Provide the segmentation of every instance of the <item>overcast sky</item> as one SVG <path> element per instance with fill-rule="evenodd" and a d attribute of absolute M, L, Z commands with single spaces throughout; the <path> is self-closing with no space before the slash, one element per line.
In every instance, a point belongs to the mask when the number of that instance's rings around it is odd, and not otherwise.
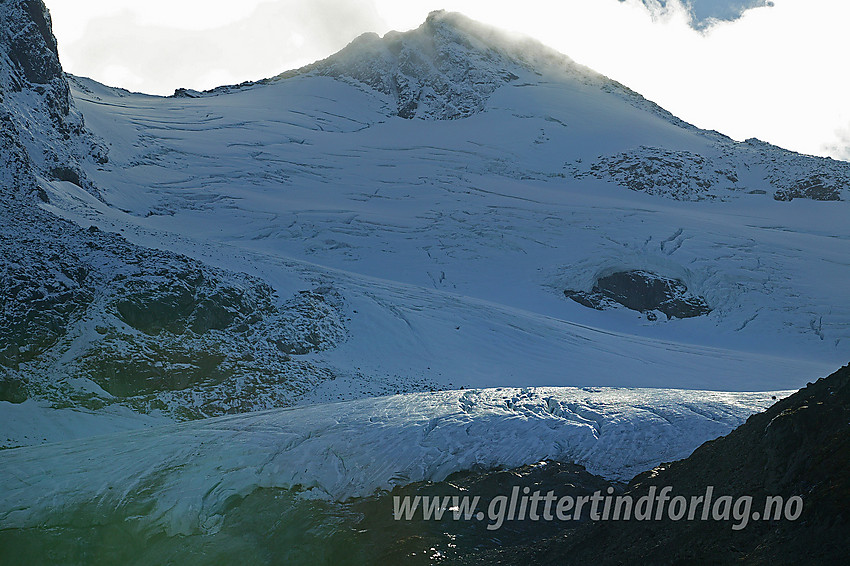
<path fill-rule="evenodd" d="M 431 10 L 443 8 L 461 12 L 477 20 L 530 35 L 647 96 L 680 117 L 704 128 L 715 129 L 740 140 L 755 137 L 798 151 L 850 160 L 850 79 L 846 33 L 850 17 L 850 0 L 691 0 L 684 6 L 680 0 L 581 0 L 502 2 L 483 0 L 308 0 L 45 0 L 52 14 L 62 62 L 67 71 L 131 90 L 170 95 L 178 86 L 200 89 L 268 77 L 330 55 L 362 33 L 416 28 Z"/>

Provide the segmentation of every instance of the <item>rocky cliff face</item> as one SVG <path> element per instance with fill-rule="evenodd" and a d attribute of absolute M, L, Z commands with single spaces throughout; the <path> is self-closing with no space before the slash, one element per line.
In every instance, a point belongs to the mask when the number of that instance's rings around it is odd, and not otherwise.
<path fill-rule="evenodd" d="M 4 22 L 3 37 L 8 57 L 24 82 L 17 83 L 21 89 L 29 83 L 55 86 L 58 93 L 63 96 L 64 113 L 67 114 L 69 107 L 68 97 L 69 93 L 59 61 L 56 39 L 53 37 L 49 12 L 40 0 L 4 0 L 0 5 L 4 8 L 1 17 Z"/>
<path fill-rule="evenodd" d="M 0 116 L 7 136 L 15 138 L 25 150 L 26 158 L 14 158 L 16 162 L 22 159 L 31 161 L 37 173 L 47 178 L 71 181 L 94 193 L 93 187 L 85 179 L 81 166 L 82 161 L 88 159 L 101 163 L 107 159 L 105 146 L 86 132 L 82 117 L 74 108 L 68 83 L 59 61 L 56 41 L 52 33 L 49 13 L 41 0 L 1 0 L 0 5 Z M 21 166 L 8 168 L 20 172 Z"/>

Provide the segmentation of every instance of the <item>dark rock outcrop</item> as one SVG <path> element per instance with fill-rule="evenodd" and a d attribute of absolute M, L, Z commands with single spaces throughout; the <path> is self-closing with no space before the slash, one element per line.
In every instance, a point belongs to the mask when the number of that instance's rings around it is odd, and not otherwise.
<path fill-rule="evenodd" d="M 843 184 L 834 179 L 822 174 L 812 174 L 811 176 L 797 181 L 789 188 L 782 188 L 776 191 L 774 195 L 774 200 L 789 201 L 795 198 L 802 198 L 825 201 L 836 201 L 841 199 L 841 190 L 846 186 L 850 186 L 850 184 Z"/>
<path fill-rule="evenodd" d="M 718 162 L 688 151 L 673 151 L 652 147 L 640 147 L 630 151 L 598 158 L 590 168 L 589 174 L 601 179 L 611 179 L 618 184 L 631 190 L 666 196 L 680 200 L 699 200 L 716 198 L 726 191 L 737 189 L 739 181 L 737 172 L 730 164 Z"/>
<path fill-rule="evenodd" d="M 792 152 L 753 138 L 739 144 L 738 148 L 742 150 L 750 162 L 759 164 L 765 168 L 766 174 L 765 181 L 774 188 L 773 196 L 775 200 L 788 201 L 798 198 L 826 201 L 847 200 L 850 196 L 850 163 L 825 157 L 810 156 Z"/>
<path fill-rule="evenodd" d="M 67 115 L 70 109 L 70 91 L 59 60 L 57 44 L 52 32 L 49 13 L 41 0 L 0 0 L 0 45 L 3 53 L 11 63 L 12 72 L 10 81 L 6 81 L 12 90 L 20 90 L 26 88 L 36 88 L 54 100 L 57 111 L 62 115 Z"/>
<path fill-rule="evenodd" d="M 587 292 L 568 290 L 564 291 L 566 296 L 585 306 L 600 310 L 620 305 L 646 314 L 649 319 L 654 320 L 658 317 L 653 311 L 659 311 L 669 318 L 687 318 L 708 314 L 711 310 L 704 299 L 689 292 L 686 286 L 680 280 L 660 276 L 640 269 L 615 273 L 601 277 L 597 280 L 591 292 Z"/>
<path fill-rule="evenodd" d="M 579 168 L 578 177 L 590 176 L 611 181 L 628 189 L 679 200 L 691 201 L 725 199 L 738 191 L 753 194 L 767 194 L 770 186 L 775 200 L 789 201 L 795 198 L 828 201 L 847 199 L 850 188 L 850 163 L 796 153 L 753 139 L 738 143 L 711 132 L 702 132 L 713 139 L 719 155 L 708 155 L 659 147 L 642 146 L 623 152 L 600 156 L 587 168 Z M 748 175 L 755 164 L 763 171 L 764 177 L 759 180 Z"/>
<path fill-rule="evenodd" d="M 56 40 L 52 33 L 49 11 L 41 0 L 0 0 L 0 119 L 3 123 L 3 130 L 8 131 L 27 148 L 26 159 L 35 168 L 35 172 L 49 179 L 68 180 L 96 195 L 97 191 L 87 179 L 80 164 L 89 158 L 100 164 L 107 160 L 105 145 L 86 130 L 83 118 L 74 107 L 67 78 L 60 64 Z M 11 182 L 0 175 L 0 188 L 5 192 L 21 187 L 19 183 Z"/>

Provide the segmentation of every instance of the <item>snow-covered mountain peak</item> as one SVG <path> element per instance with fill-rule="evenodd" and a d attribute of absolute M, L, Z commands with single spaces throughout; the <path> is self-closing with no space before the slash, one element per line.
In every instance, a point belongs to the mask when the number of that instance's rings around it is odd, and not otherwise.
<path fill-rule="evenodd" d="M 501 86 L 525 75 L 539 76 L 551 72 L 567 72 L 598 80 L 604 77 L 577 65 L 567 57 L 531 39 L 518 37 L 474 21 L 458 13 L 434 11 L 419 28 L 405 32 L 392 31 L 381 37 L 373 33 L 362 34 L 339 52 L 323 60 L 293 72 L 282 75 L 307 74 L 330 76 L 366 86 L 388 96 L 392 113 L 404 118 L 445 119 L 463 118 L 481 111 L 490 95 Z"/>

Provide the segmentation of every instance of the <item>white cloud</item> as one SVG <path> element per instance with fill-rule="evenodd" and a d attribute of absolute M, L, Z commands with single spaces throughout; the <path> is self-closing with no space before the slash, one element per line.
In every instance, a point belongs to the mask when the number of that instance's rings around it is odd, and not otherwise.
<path fill-rule="evenodd" d="M 121 86 L 150 92 L 171 93 L 175 87 L 211 88 L 214 82 L 236 82 L 270 76 L 329 55 L 366 30 L 379 32 L 417 27 L 432 8 L 460 11 L 475 19 L 532 36 L 649 97 L 677 115 L 702 127 L 716 129 L 738 139 L 754 136 L 801 152 L 847 156 L 847 148 L 836 132 L 850 121 L 850 78 L 845 71 L 845 27 L 850 18 L 850 3 L 843 0 L 775 0 L 774 6 L 749 9 L 738 19 L 695 31 L 691 12 L 678 0 L 667 0 L 665 9 L 648 11 L 642 0 L 592 0 L 500 2 L 477 0 L 442 0 L 438 7 L 429 1 L 367 0 L 244 0 L 238 3 L 203 0 L 77 0 L 73 3 L 49 0 L 63 61 L 69 71 L 105 81 L 122 80 Z"/>
<path fill-rule="evenodd" d="M 842 128 L 838 128 L 835 133 L 836 140 L 835 143 L 829 144 L 826 147 L 830 156 L 847 161 L 850 161 L 850 121 L 848 121 L 846 126 Z"/>
<path fill-rule="evenodd" d="M 155 94 L 169 94 L 179 87 L 201 89 L 272 76 L 282 71 L 309 63 L 341 48 L 362 32 L 384 25 L 375 11 L 357 0 L 270 1 L 248 0 L 233 9 L 230 3 L 189 0 L 132 2 L 125 0 L 107 3 L 100 0 L 80 0 L 71 12 L 67 3 L 49 2 L 60 47 L 60 56 L 67 71 L 94 78 L 113 85 Z M 174 5 L 175 9 L 164 9 L 168 5 Z"/>

